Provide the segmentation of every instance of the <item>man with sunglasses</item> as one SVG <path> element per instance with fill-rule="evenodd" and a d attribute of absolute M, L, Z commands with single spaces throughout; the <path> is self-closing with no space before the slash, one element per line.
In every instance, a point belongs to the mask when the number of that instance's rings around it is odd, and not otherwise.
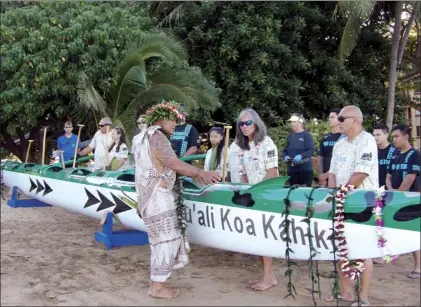
<path fill-rule="evenodd" d="M 340 130 L 345 136 L 336 143 L 333 149 L 331 164 L 329 172 L 328 186 L 332 188 L 340 187 L 345 184 L 350 184 L 358 188 L 371 190 L 378 189 L 379 185 L 378 180 L 378 162 L 377 145 L 373 136 L 369 133 L 363 130 L 363 114 L 359 108 L 353 105 L 344 107 L 340 112 L 338 118 Z M 373 272 L 373 264 L 372 259 L 365 259 L 364 264 L 364 271 L 362 274 L 360 286 L 361 290 L 359 296 L 361 306 L 369 306 L 368 298 Z M 346 301 L 355 301 L 354 286 L 351 280 L 347 279 L 341 270 L 341 265 L 343 264 L 340 260 L 337 264 L 339 273 L 340 291 L 337 298 Z M 332 301 L 336 299 L 333 295 L 329 295 L 325 300 Z M 355 302 L 350 306 L 357 306 L 359 302 Z"/>
<path fill-rule="evenodd" d="M 64 161 L 73 160 L 74 156 L 75 149 L 77 141 L 77 135 L 76 135 L 72 133 L 73 129 L 73 124 L 69 121 L 68 121 L 64 124 L 64 128 L 65 134 L 61 136 L 57 139 L 57 148 L 62 151 L 63 151 L 63 157 Z M 79 140 L 78 147 L 78 151 L 82 148 L 82 144 Z M 61 156 L 59 155 L 60 164 L 62 162 L 61 160 Z"/>
<path fill-rule="evenodd" d="M 90 144 L 80 152 L 81 156 L 87 155 L 95 149 L 94 158 L 94 171 L 98 170 L 106 166 L 105 156 L 105 152 L 108 150 L 112 143 L 111 130 L 110 128 L 112 124 L 112 120 L 108 117 L 105 117 L 100 120 L 99 125 L 99 131 L 96 132 Z M 107 128 L 109 132 L 107 134 Z"/>

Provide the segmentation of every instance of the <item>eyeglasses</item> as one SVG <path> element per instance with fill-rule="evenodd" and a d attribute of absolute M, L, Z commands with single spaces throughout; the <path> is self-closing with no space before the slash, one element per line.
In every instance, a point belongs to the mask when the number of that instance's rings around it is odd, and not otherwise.
<path fill-rule="evenodd" d="M 253 121 L 252 120 L 248 120 L 246 121 L 241 121 L 239 122 L 239 126 L 241 127 L 245 125 L 247 126 L 251 126 L 253 123 Z"/>
<path fill-rule="evenodd" d="M 349 117 L 339 116 L 338 119 L 339 122 L 343 123 L 346 119 L 351 118 L 355 118 L 351 116 L 352 117 Z"/>

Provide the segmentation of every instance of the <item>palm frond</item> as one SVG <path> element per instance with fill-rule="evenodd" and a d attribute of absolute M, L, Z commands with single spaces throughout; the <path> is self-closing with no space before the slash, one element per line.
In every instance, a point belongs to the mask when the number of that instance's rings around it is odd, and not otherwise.
<path fill-rule="evenodd" d="M 102 97 L 89 82 L 86 74 L 83 71 L 80 75 L 80 80 L 77 87 L 77 91 L 78 101 L 80 105 L 93 110 L 104 116 L 108 115 L 107 114 L 107 105 Z"/>
<path fill-rule="evenodd" d="M 198 6 L 194 2 L 190 1 L 182 1 L 180 4 L 176 3 L 172 8 L 169 14 L 166 15 L 163 20 L 161 20 L 158 24 L 158 26 L 162 26 L 166 24 L 168 24 L 171 28 L 171 24 L 174 23 L 176 24 L 181 21 L 185 13 L 189 8 L 193 8 Z M 160 13 L 164 13 L 166 9 L 168 4 L 174 5 L 175 4 L 170 2 L 164 1 L 160 1 L 154 13 L 154 14 L 157 18 Z"/>
<path fill-rule="evenodd" d="M 186 53 L 181 43 L 177 42 L 173 37 L 160 33 L 145 33 L 140 35 L 137 42 L 133 45 L 119 65 L 116 78 L 118 82 L 111 92 L 113 112 L 113 119 L 117 118 L 120 114 L 140 91 L 147 87 L 147 73 L 146 62 L 153 58 L 157 58 L 164 62 L 170 63 L 177 66 L 182 64 L 186 57 Z"/>
<path fill-rule="evenodd" d="M 338 57 L 342 63 L 346 59 L 355 47 L 357 42 L 358 36 L 363 25 L 363 24 L 368 18 L 371 14 L 377 1 L 373 0 L 360 0 L 358 1 L 338 1 L 337 6 L 335 9 L 334 16 L 338 13 L 343 16 L 347 17 L 347 22 L 344 30 L 342 35 L 338 51 Z"/>
<path fill-rule="evenodd" d="M 166 99 L 173 99 L 180 103 L 183 103 L 189 113 L 195 109 L 199 108 L 213 111 L 220 106 L 219 97 L 220 92 L 211 81 L 206 78 L 198 67 L 190 67 L 184 64 L 183 68 L 175 69 L 168 65 L 162 65 L 150 74 L 149 77 L 151 84 L 148 92 L 166 89 L 166 95 L 167 95 L 172 97 L 162 97 Z M 178 94 L 177 94 L 180 90 L 186 98 L 184 98 Z"/>
<path fill-rule="evenodd" d="M 187 59 L 187 54 L 183 44 L 170 35 L 160 32 L 158 33 L 144 33 L 140 35 L 134 46 L 134 47 L 144 60 L 145 61 L 151 58 L 156 57 L 162 58 L 166 61 L 176 64 Z"/>
<path fill-rule="evenodd" d="M 77 88 L 77 95 L 78 99 L 76 103 L 73 104 L 71 114 L 74 119 L 75 123 L 73 124 L 84 124 L 84 130 L 91 134 L 95 133 L 98 128 L 98 118 L 105 116 L 107 116 L 107 104 L 101 96 L 89 82 L 86 74 L 82 72 L 80 76 L 79 82 Z"/>

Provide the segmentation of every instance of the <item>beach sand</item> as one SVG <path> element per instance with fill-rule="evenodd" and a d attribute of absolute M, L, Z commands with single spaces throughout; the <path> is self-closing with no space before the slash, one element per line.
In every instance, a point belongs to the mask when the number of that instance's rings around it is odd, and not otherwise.
<path fill-rule="evenodd" d="M 286 261 L 281 259 L 274 260 L 274 268 L 279 281 L 278 285 L 264 292 L 256 292 L 248 288 L 247 280 L 259 277 L 261 266 L 257 257 L 192 245 L 189 266 L 180 270 L 174 271 L 169 283 L 173 286 L 180 286 L 181 295 L 173 300 L 153 299 L 147 295 L 149 276 L 149 246 L 125 247 L 107 250 L 103 244 L 97 243 L 94 239 L 94 234 L 101 229 L 99 221 L 55 207 L 35 208 L 10 208 L 2 198 L 1 205 L 1 305 L 86 305 L 90 306 L 109 305 L 119 306 L 138 305 L 196 305 L 221 305 L 312 306 L 311 282 L 308 273 L 307 261 L 299 261 L 293 272 L 293 280 L 297 293 L 296 298 L 284 298 L 287 293 L 285 275 Z M 405 276 L 412 268 L 412 257 L 404 254 L 396 264 L 376 265 L 370 300 L 372 306 L 420 306 L 420 280 L 409 279 Z M 322 296 L 321 300 L 315 295 L 318 306 L 336 306 L 336 302 L 327 304 L 323 299 L 333 286 L 333 278 L 320 277 Z M 333 268 L 331 262 L 319 262 L 319 270 L 325 277 Z M 7 188 L 3 188 L 2 197 L 8 199 Z M 350 304 L 340 303 L 341 307 Z"/>

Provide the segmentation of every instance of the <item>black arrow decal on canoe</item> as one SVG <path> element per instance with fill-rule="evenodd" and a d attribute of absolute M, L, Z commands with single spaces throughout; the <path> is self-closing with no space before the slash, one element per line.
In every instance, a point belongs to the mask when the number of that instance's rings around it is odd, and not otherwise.
<path fill-rule="evenodd" d="M 114 214 L 117 214 L 134 209 L 128 205 L 121 200 L 113 194 L 111 193 L 112 196 L 114 201 L 116 204 L 116 206 L 113 211 Z"/>
<path fill-rule="evenodd" d="M 96 210 L 97 212 L 114 206 L 116 205 L 108 199 L 102 194 L 98 191 L 97 192 L 101 200 L 101 204 L 100 205 Z"/>
<path fill-rule="evenodd" d="M 415 205 L 409 205 L 404 207 L 400 209 L 394 214 L 393 218 L 395 221 L 402 222 L 410 221 L 421 217 L 421 207 L 420 203 Z"/>
<path fill-rule="evenodd" d="M 44 190 L 44 188 L 40 182 L 39 182 L 37 178 L 36 181 L 38 186 L 36 191 L 36 195 L 37 194 L 43 190 Z"/>
<path fill-rule="evenodd" d="M 33 192 L 32 191 L 37 188 L 37 186 L 31 178 L 29 178 L 30 180 L 31 186 L 29 192 Z"/>
<path fill-rule="evenodd" d="M 49 193 L 53 191 L 49 185 L 47 184 L 45 180 L 44 179 L 44 184 L 45 190 L 43 194 L 43 196 L 44 196 Z"/>
<path fill-rule="evenodd" d="M 89 207 L 98 203 L 100 203 L 100 200 L 99 200 L 90 192 L 85 188 L 85 191 L 88 197 L 88 199 L 84 207 L 85 208 Z"/>

